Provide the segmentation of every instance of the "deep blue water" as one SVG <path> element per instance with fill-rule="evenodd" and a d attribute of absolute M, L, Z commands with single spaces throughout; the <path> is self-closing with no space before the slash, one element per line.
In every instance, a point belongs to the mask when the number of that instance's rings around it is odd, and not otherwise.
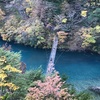
<path fill-rule="evenodd" d="M 88 88 L 90 86 L 100 86 L 100 55 L 96 54 L 97 53 L 87 52 L 68 52 L 58 51 L 57 54 L 55 64 L 55 69 L 61 73 L 61 74 L 65 74 L 69 76 L 68 82 L 74 85 L 76 89 L 80 91 L 80 90 L 84 90 Z M 26 63 L 27 67 L 27 70 L 32 69 L 38 68 L 41 64 L 42 66 L 42 67 L 45 73 L 46 69 L 46 68 L 48 61 L 50 53 L 50 50 L 35 49 L 30 47 L 31 46 L 27 46 L 11 43 L 7 43 L 11 45 L 12 45 L 12 49 L 15 51 L 21 51 L 22 57 L 22 59 L 21 60 Z M 1 45 L 6 42 L 3 42 L 5 41 L 0 40 L 0 45 Z"/>

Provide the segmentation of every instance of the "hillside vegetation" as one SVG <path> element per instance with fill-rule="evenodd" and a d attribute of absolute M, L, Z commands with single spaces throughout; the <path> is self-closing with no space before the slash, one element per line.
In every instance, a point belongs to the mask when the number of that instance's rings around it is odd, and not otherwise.
<path fill-rule="evenodd" d="M 20 68 L 25 66 L 21 66 L 21 56 L 20 52 L 14 52 L 10 50 L 0 47 L 0 100 L 92 100 L 92 95 L 91 97 L 90 93 L 84 92 L 77 93 L 73 87 L 66 82 L 66 78 L 68 77 L 63 76 L 62 78 L 56 70 L 52 75 L 48 76 L 44 74 L 43 73 L 41 68 L 36 69 L 38 70 L 33 70 L 27 71 L 23 73 L 23 70 Z"/>
<path fill-rule="evenodd" d="M 91 50 L 100 53 L 100 1 L 98 0 L 0 0 L 0 35 L 4 41 L 11 41 L 13 40 L 18 43 L 22 43 L 23 44 L 41 48 L 51 48 L 52 42 L 54 35 L 59 31 L 62 35 L 62 31 L 68 34 L 63 36 L 64 35 L 59 36 L 59 43 L 58 48 L 60 49 L 79 50 Z"/>

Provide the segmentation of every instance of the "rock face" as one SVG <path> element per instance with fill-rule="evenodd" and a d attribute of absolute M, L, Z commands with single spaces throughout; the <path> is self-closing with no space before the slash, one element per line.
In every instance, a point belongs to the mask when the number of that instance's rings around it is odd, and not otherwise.
<path fill-rule="evenodd" d="M 20 69 L 22 72 L 22 74 L 25 73 L 26 69 L 26 64 L 23 62 L 21 62 Z"/>
<path fill-rule="evenodd" d="M 98 94 L 100 94 L 100 87 L 89 87 L 89 90 L 94 92 Z"/>

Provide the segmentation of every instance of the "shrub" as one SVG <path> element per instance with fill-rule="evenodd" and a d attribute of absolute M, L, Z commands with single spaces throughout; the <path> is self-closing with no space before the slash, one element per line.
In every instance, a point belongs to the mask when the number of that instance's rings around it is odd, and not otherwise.
<path fill-rule="evenodd" d="M 20 67 L 20 63 L 21 57 L 20 52 L 16 52 L 16 53 L 12 51 L 13 52 L 6 50 L 5 50 L 2 48 L 0 48 L 0 57 L 5 57 L 6 59 L 6 61 L 4 65 L 10 65 L 15 67 L 18 68 Z"/>

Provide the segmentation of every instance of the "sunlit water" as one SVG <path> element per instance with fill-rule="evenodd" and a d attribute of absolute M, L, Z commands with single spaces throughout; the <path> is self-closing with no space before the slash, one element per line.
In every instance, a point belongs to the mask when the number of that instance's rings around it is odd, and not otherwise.
<path fill-rule="evenodd" d="M 69 77 L 68 82 L 74 85 L 76 89 L 77 90 L 79 91 L 84 90 L 91 86 L 100 86 L 100 55 L 96 54 L 97 53 L 87 52 L 66 52 L 58 51 L 57 54 L 55 64 L 55 69 L 61 73 L 61 74 L 65 74 Z M 22 57 L 22 59 L 21 60 L 26 63 L 27 67 L 27 70 L 31 69 L 35 69 L 39 67 L 41 65 L 45 73 L 46 69 L 46 67 L 48 62 L 50 51 L 50 50 L 35 49 L 28 46 L 21 45 L 10 43 L 8 43 L 12 45 L 12 49 L 15 51 L 21 51 Z M 6 42 L 4 42 L 0 40 L 0 45 L 2 45 L 2 44 Z"/>

